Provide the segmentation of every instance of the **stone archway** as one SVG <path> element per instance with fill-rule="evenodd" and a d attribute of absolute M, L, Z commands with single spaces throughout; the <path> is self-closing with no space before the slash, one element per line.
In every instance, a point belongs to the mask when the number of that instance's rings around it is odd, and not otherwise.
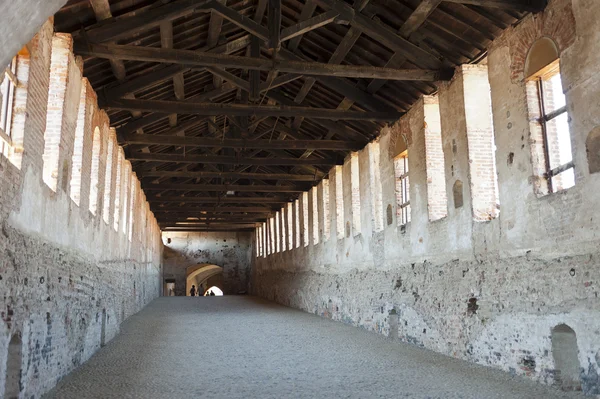
<path fill-rule="evenodd" d="M 578 350 L 576 334 L 572 328 L 565 324 L 559 324 L 552 329 L 551 336 L 552 353 L 555 364 L 555 378 L 557 383 L 562 389 L 567 391 L 576 390 L 581 390 L 580 371 L 580 365 L 578 357 Z"/>
<path fill-rule="evenodd" d="M 186 295 L 188 295 L 192 286 L 195 284 L 196 290 L 200 289 L 200 295 L 203 295 L 205 290 L 210 287 L 216 286 L 223 290 L 223 268 L 213 264 L 196 264 L 198 265 L 191 266 L 186 269 Z"/>
<path fill-rule="evenodd" d="M 6 366 L 6 377 L 4 397 L 12 399 L 14 398 L 18 398 L 21 390 L 22 362 L 22 340 L 18 333 L 11 337 L 8 349 L 8 356 Z"/>

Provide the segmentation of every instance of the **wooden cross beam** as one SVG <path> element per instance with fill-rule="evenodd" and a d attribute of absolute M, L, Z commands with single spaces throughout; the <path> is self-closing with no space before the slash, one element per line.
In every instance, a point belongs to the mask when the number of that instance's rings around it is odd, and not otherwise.
<path fill-rule="evenodd" d="M 244 57 L 188 50 L 157 48 L 126 45 L 113 45 L 96 44 L 76 45 L 75 52 L 80 55 L 87 55 L 101 58 L 179 64 L 186 65 L 191 68 L 195 66 L 204 67 L 239 68 L 264 71 L 279 70 L 277 71 L 314 76 L 325 76 L 397 80 L 409 80 L 426 81 L 447 80 L 451 78 L 453 71 L 436 69 L 398 69 L 368 66 L 346 65 L 334 65 L 316 62 L 285 60 L 271 60 L 259 58 Z"/>
<path fill-rule="evenodd" d="M 284 173 L 232 172 L 219 172 L 197 171 L 150 171 L 136 170 L 136 175 L 139 177 L 156 177 L 161 178 L 174 177 L 189 178 L 212 179 L 214 178 L 227 179 L 262 180 L 266 181 L 273 180 L 277 180 L 303 182 L 316 182 L 317 178 L 313 175 L 289 174 Z"/>
<path fill-rule="evenodd" d="M 273 197 L 201 197 L 179 196 L 148 196 L 147 201 L 151 203 L 157 202 L 162 203 L 168 202 L 183 203 L 214 204 L 280 204 L 288 202 L 287 198 Z"/>
<path fill-rule="evenodd" d="M 273 213 L 272 208 L 253 206 L 244 206 L 240 207 L 236 206 L 222 206 L 218 205 L 204 206 L 201 205 L 184 207 L 180 205 L 172 205 L 166 206 L 152 206 L 152 212 L 167 211 L 176 211 L 183 212 L 193 217 L 193 212 L 197 212 L 200 214 L 205 211 L 212 212 L 221 212 L 244 213 Z"/>
<path fill-rule="evenodd" d="M 268 11 L 268 23 L 269 43 L 269 47 L 276 50 L 279 50 L 281 42 L 281 0 L 269 0 L 268 3 L 269 6 Z"/>
<path fill-rule="evenodd" d="M 265 192 L 269 193 L 274 192 L 279 192 L 300 193 L 306 191 L 310 187 L 283 186 L 267 185 L 238 185 L 208 184 L 184 184 L 162 183 L 160 184 L 144 184 L 142 187 L 144 191 L 166 191 L 170 190 L 175 191 L 190 191 L 213 192 L 229 191 L 240 192 Z"/>
<path fill-rule="evenodd" d="M 400 112 L 379 112 L 369 111 L 365 112 L 306 107 L 274 106 L 245 104 L 193 102 L 187 100 L 181 101 L 148 100 L 126 99 L 107 99 L 105 107 L 111 109 L 131 110 L 135 111 L 172 114 L 171 113 L 200 115 L 207 116 L 215 115 L 248 116 L 253 115 L 259 117 L 265 116 L 286 117 L 303 116 L 309 118 L 319 119 L 342 120 L 385 121 L 395 122 L 404 114 Z"/>
<path fill-rule="evenodd" d="M 162 153 L 138 153 L 131 153 L 127 158 L 130 161 L 143 161 L 167 163 L 183 163 L 206 164 L 233 165 L 292 165 L 297 166 L 301 165 L 310 166 L 319 165 L 328 166 L 332 166 L 343 163 L 343 161 L 337 162 L 331 159 L 309 158 L 304 159 L 290 158 L 240 158 L 233 156 L 220 156 L 198 155 Z"/>
<path fill-rule="evenodd" d="M 545 6 L 547 2 L 546 0 L 444 0 L 442 1 L 454 3 L 474 5 L 484 7 L 503 9 L 508 10 L 537 12 L 542 10 Z"/>
<path fill-rule="evenodd" d="M 270 149 L 287 150 L 299 150 L 313 149 L 321 151 L 325 150 L 348 151 L 356 151 L 360 149 L 360 145 L 354 142 L 335 140 L 273 140 L 225 139 L 201 137 L 190 137 L 138 134 L 128 134 L 118 137 L 120 144 L 127 144 L 164 145 L 172 145 L 190 147 L 202 147 L 209 148 L 213 147 L 232 148 L 252 148 L 268 150 Z"/>

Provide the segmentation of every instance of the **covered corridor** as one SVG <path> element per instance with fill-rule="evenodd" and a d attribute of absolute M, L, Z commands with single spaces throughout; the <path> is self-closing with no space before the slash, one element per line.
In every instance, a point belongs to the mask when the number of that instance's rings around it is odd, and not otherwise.
<path fill-rule="evenodd" d="M 381 336 L 313 315 L 247 296 L 197 297 L 160 297 L 124 323 L 120 334 L 77 370 L 61 381 L 47 397 L 52 398 L 255 398 L 370 398 L 374 397 L 391 398 L 552 398 L 581 397 L 575 393 L 570 394 L 498 371 L 457 360 L 409 345 L 388 340 Z"/>

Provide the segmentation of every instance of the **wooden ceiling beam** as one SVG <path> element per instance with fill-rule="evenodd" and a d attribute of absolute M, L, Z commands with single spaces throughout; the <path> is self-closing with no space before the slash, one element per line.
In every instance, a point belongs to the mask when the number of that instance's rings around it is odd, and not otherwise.
<path fill-rule="evenodd" d="M 269 140 L 263 139 L 259 140 L 245 139 L 228 139 L 201 137 L 191 137 L 137 134 L 130 134 L 118 136 L 119 143 L 130 144 L 159 145 L 212 148 L 210 147 L 258 149 L 267 150 L 273 149 L 282 150 L 299 150 L 314 149 L 320 151 L 326 150 L 345 151 L 355 151 L 361 149 L 360 145 L 354 142 L 337 140 Z"/>
<path fill-rule="evenodd" d="M 254 70 L 250 70 L 249 73 L 250 86 L 249 97 L 254 102 L 258 101 L 260 93 L 260 71 Z M 250 56 L 256 58 L 260 58 L 260 43 L 258 37 L 252 37 L 250 48 Z"/>
<path fill-rule="evenodd" d="M 523 11 L 537 12 L 542 10 L 546 6 L 547 0 L 444 0 L 442 1 L 453 3 L 473 5 L 484 7 L 495 8 L 506 10 L 511 10 L 525 12 Z"/>
<path fill-rule="evenodd" d="M 167 20 L 160 23 L 160 27 L 161 47 L 168 49 L 173 48 L 173 28 L 172 21 Z M 173 76 L 173 90 L 176 100 L 183 100 L 185 97 L 184 76 L 183 71 Z M 177 114 L 176 113 L 169 115 L 170 126 L 173 127 L 177 125 Z"/>
<path fill-rule="evenodd" d="M 120 98 L 127 94 L 135 92 L 156 84 L 167 80 L 181 73 L 187 72 L 190 68 L 184 65 L 173 64 L 146 74 L 123 83 L 117 86 L 106 88 L 105 93 L 105 97 L 109 97 Z M 250 35 L 246 35 L 222 45 L 211 49 L 205 50 L 210 53 L 223 54 L 229 54 L 233 52 L 238 51 L 248 46 L 250 42 Z"/>
<path fill-rule="evenodd" d="M 340 0 L 314 0 L 323 8 L 336 10 L 352 25 L 376 41 L 389 48 L 395 52 L 399 52 L 416 65 L 423 68 L 438 69 L 442 67 L 442 63 L 438 58 L 398 35 L 384 23 L 375 21 L 357 12 L 348 4 Z"/>
<path fill-rule="evenodd" d="M 268 27 L 269 47 L 272 49 L 279 50 L 281 43 L 281 0 L 268 0 Z"/>
<path fill-rule="evenodd" d="M 158 223 L 160 227 L 173 227 L 171 228 L 179 227 L 188 228 L 203 227 L 210 228 L 208 227 L 223 228 L 254 228 L 259 225 L 259 221 L 253 222 L 236 222 L 235 220 L 231 220 L 222 222 L 217 221 L 195 222 L 183 222 L 161 221 L 159 219 Z"/>
<path fill-rule="evenodd" d="M 208 1 L 188 0 L 175 0 L 173 2 L 144 11 L 125 18 L 112 18 L 101 24 L 92 26 L 85 31 L 85 36 L 87 40 L 97 43 L 112 41 L 132 36 L 154 27 L 159 26 L 162 21 L 176 19 L 197 11 L 210 11 L 210 7 L 212 0 Z"/>
<path fill-rule="evenodd" d="M 322 108 L 300 107 L 293 107 L 282 105 L 276 106 L 244 104 L 198 102 L 191 102 L 192 98 L 182 101 L 149 100 L 131 99 L 106 99 L 105 108 L 114 109 L 169 114 L 173 113 L 209 116 L 214 115 L 245 116 L 255 116 L 260 117 L 264 116 L 285 117 L 303 116 L 309 118 L 318 119 L 341 120 L 382 121 L 392 122 L 397 120 L 404 114 L 400 112 L 350 111 Z"/>
<path fill-rule="evenodd" d="M 256 197 L 205 197 L 181 196 L 147 196 L 146 198 L 148 202 L 153 203 L 157 202 L 162 203 L 168 202 L 183 203 L 216 204 L 279 204 L 288 202 L 288 198 L 274 197 L 266 197 L 262 196 Z"/>
<path fill-rule="evenodd" d="M 166 114 L 161 112 L 148 115 L 137 119 L 133 119 L 123 126 L 118 129 L 119 134 L 127 134 L 135 132 L 139 129 L 155 123 L 167 116 Z M 190 97 L 184 101 L 188 102 L 209 100 L 234 89 L 233 85 L 225 85 L 218 89 L 212 90 L 199 95 Z M 182 127 L 176 127 L 167 134 L 177 134 L 182 131 Z M 196 124 L 187 123 L 181 126 L 186 126 L 184 129 L 195 126 Z M 109 102 L 105 96 L 102 103 L 105 108 Z M 198 123 L 206 118 L 195 119 Z"/>
<path fill-rule="evenodd" d="M 112 14 L 108 0 L 89 0 L 97 20 L 99 22 L 112 18 Z M 126 69 L 122 60 L 110 59 L 109 62 L 111 66 L 113 73 L 118 81 L 123 81 L 126 77 Z"/>
<path fill-rule="evenodd" d="M 184 216 L 180 217 L 176 217 L 166 216 L 169 214 L 154 215 L 158 222 L 175 223 L 183 225 L 187 224 L 192 225 L 204 224 L 209 223 L 213 224 L 238 223 L 254 223 L 266 221 L 268 217 L 259 215 L 253 216 L 237 216 L 233 215 L 229 216 L 209 217 L 203 218 L 194 218 L 190 219 Z"/>
<path fill-rule="evenodd" d="M 269 33 L 268 29 L 256 22 L 251 18 L 241 14 L 234 10 L 216 1 L 211 1 L 209 4 L 213 11 L 219 14 L 224 18 L 228 20 L 232 23 L 264 41 L 269 41 Z"/>
<path fill-rule="evenodd" d="M 248 212 L 245 214 L 239 215 L 240 212 L 231 212 L 227 213 L 202 211 L 202 212 L 189 214 L 187 211 L 165 211 L 158 209 L 160 210 L 154 210 L 155 217 L 163 219 L 182 220 L 189 220 L 189 218 L 195 218 L 199 220 L 214 219 L 222 219 L 237 218 L 241 219 L 245 218 L 249 219 L 254 218 L 266 218 L 272 216 L 274 212 L 270 211 L 268 212 Z"/>
<path fill-rule="evenodd" d="M 254 213 L 269 214 L 273 213 L 273 209 L 267 207 L 247 206 L 240 207 L 238 206 L 222 206 L 218 205 L 204 206 L 199 205 L 193 206 L 170 205 L 168 206 L 152 206 L 151 209 L 153 212 L 168 211 L 176 211 L 188 214 L 193 217 L 196 211 L 199 215 L 203 212 L 220 212 L 243 213 Z"/>
<path fill-rule="evenodd" d="M 352 83 L 341 78 L 328 76 L 317 76 L 316 79 L 318 81 L 326 87 L 360 104 L 366 109 L 373 110 L 389 110 L 391 107 L 373 96 L 373 95 L 357 87 Z M 284 59 L 302 61 L 306 59 L 305 57 L 284 49 L 283 47 L 279 53 L 280 57 Z"/>
<path fill-rule="evenodd" d="M 166 232 L 183 232 L 181 231 L 190 232 L 251 232 L 255 230 L 255 227 L 249 228 L 229 227 L 228 228 L 220 227 L 222 228 L 212 227 L 203 228 L 199 227 L 170 227 L 164 226 L 166 227 L 161 227 L 161 231 Z"/>
<path fill-rule="evenodd" d="M 398 32 L 401 37 L 408 38 L 412 32 L 416 31 L 425 21 L 429 16 L 442 1 L 443 0 L 422 0 L 406 21 L 404 23 Z"/>
<path fill-rule="evenodd" d="M 136 152 L 127 156 L 128 161 L 143 161 L 169 163 L 184 163 L 207 164 L 232 165 L 290 165 L 297 166 L 301 165 L 310 166 L 321 165 L 330 167 L 338 164 L 342 164 L 344 161 L 336 162 L 336 160 L 315 158 L 300 159 L 294 158 L 280 158 L 276 157 L 270 158 L 252 158 L 229 156 L 217 156 L 189 154 L 155 153 L 142 153 Z"/>
<path fill-rule="evenodd" d="M 262 173 L 256 172 L 252 173 L 246 172 L 226 172 L 192 171 L 171 171 L 137 170 L 136 168 L 135 172 L 138 177 L 154 177 L 158 178 L 177 177 L 188 178 L 211 179 L 218 178 L 226 180 L 228 179 L 249 180 L 275 180 L 303 182 L 315 182 L 316 179 L 314 175 L 310 175 L 278 173 Z"/>
<path fill-rule="evenodd" d="M 341 124 L 332 121 L 320 119 L 316 119 L 314 122 L 326 128 L 334 131 L 341 136 L 349 138 L 363 144 L 367 143 L 365 137 Z M 240 88 L 249 92 L 250 88 L 249 83 L 225 70 L 216 67 L 212 72 L 227 80 Z M 271 89 L 266 92 L 266 96 L 282 105 L 292 107 L 294 106 L 294 102 L 278 91 Z M 293 129 L 282 123 L 275 124 L 271 124 L 267 121 L 263 122 L 270 127 L 275 128 L 296 139 L 303 139 L 297 129 Z"/>
<path fill-rule="evenodd" d="M 311 18 L 317 7 L 317 3 L 313 0 L 307 0 L 302 9 L 299 19 L 299 23 L 303 22 Z M 291 39 L 288 45 L 288 50 L 292 51 L 296 51 L 302 38 L 302 34 Z"/>
<path fill-rule="evenodd" d="M 187 184 L 165 183 L 159 184 L 143 184 L 142 187 L 145 191 L 165 191 L 169 190 L 178 191 L 191 191 L 214 192 L 228 191 L 243 192 L 263 192 L 272 193 L 270 192 L 300 193 L 307 190 L 309 187 L 286 186 L 266 185 L 238 185 L 208 184 Z"/>
<path fill-rule="evenodd" d="M 273 60 L 235 56 L 224 54 L 187 50 L 155 48 L 126 45 L 102 44 L 90 44 L 86 46 L 77 45 L 75 53 L 109 59 L 113 58 L 126 60 L 167 63 L 187 65 L 191 68 L 195 66 L 204 67 L 237 68 L 266 71 L 276 70 L 285 72 L 315 76 L 349 77 L 356 78 L 378 78 L 392 80 L 409 80 L 426 81 L 447 80 L 451 78 L 453 71 L 437 69 L 398 69 L 368 66 L 346 65 L 331 65 L 326 63 L 286 60 Z"/>
<path fill-rule="evenodd" d="M 281 31 L 281 42 L 285 41 L 290 40 L 295 37 L 300 36 L 308 32 L 319 28 L 333 22 L 338 18 L 339 14 L 336 10 L 330 10 L 321 14 L 286 28 Z"/>

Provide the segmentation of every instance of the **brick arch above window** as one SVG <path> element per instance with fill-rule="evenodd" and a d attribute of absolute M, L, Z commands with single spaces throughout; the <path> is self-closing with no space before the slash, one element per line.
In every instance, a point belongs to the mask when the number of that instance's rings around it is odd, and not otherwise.
<path fill-rule="evenodd" d="M 513 29 L 514 34 L 508 34 L 505 36 L 510 38 L 508 44 L 510 48 L 511 66 L 511 78 L 513 82 L 520 82 L 527 78 L 525 74 L 526 59 L 533 44 L 538 40 L 545 37 L 551 39 L 556 45 L 558 49 L 559 55 L 574 43 L 576 36 L 576 23 L 572 8 L 571 1 L 562 1 L 554 7 L 548 7 L 544 12 L 530 15 L 528 19 Z M 500 39 L 496 45 L 501 45 L 502 40 Z"/>
<path fill-rule="evenodd" d="M 524 76 L 529 79 L 534 75 L 538 73 L 559 58 L 559 51 L 555 42 L 550 37 L 543 37 L 536 40 L 529 49 L 524 66 Z"/>
<path fill-rule="evenodd" d="M 402 118 L 393 125 L 389 127 L 390 131 L 390 141 L 388 149 L 388 154 L 390 159 L 394 159 L 400 154 L 407 150 L 412 143 L 412 133 L 408 122 L 408 118 Z"/>

